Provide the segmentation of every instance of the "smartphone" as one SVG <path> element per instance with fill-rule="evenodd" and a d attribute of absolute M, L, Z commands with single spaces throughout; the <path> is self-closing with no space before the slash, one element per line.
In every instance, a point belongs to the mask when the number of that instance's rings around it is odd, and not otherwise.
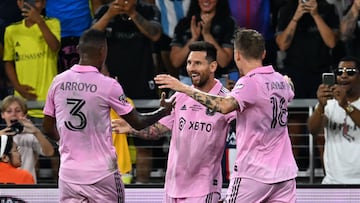
<path fill-rule="evenodd" d="M 310 0 L 302 0 L 302 3 L 306 3 Z"/>
<path fill-rule="evenodd" d="M 333 73 L 323 73 L 322 76 L 322 82 L 323 84 L 331 86 L 335 84 L 335 74 Z"/>

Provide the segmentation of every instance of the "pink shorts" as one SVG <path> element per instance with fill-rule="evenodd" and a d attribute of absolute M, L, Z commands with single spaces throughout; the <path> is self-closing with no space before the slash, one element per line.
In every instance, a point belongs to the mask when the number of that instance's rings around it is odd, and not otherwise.
<path fill-rule="evenodd" d="M 165 192 L 164 203 L 218 203 L 218 202 L 220 199 L 220 194 L 216 192 L 213 192 L 209 194 L 204 196 L 196 197 L 178 198 L 173 198 L 167 195 Z"/>
<path fill-rule="evenodd" d="M 229 185 L 224 203 L 256 203 L 265 202 L 269 203 L 273 202 L 280 203 L 296 203 L 296 182 L 294 178 L 290 180 L 272 184 L 267 184 L 256 181 L 251 179 L 241 178 L 237 177 L 230 180 L 230 185 Z"/>
<path fill-rule="evenodd" d="M 110 175 L 96 183 L 87 185 L 88 184 L 75 184 L 66 182 L 59 179 L 59 194 L 61 203 L 85 203 L 108 202 L 114 202 L 123 203 L 125 200 L 124 186 L 121 180 L 121 176 L 118 171 L 111 175 Z"/>

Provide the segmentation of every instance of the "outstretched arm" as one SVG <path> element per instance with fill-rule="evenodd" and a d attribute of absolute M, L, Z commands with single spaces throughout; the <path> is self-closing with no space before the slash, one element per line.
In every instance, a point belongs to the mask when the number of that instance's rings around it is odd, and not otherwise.
<path fill-rule="evenodd" d="M 147 113 L 140 113 L 135 109 L 134 109 L 129 113 L 125 115 L 122 115 L 122 118 L 128 123 L 136 130 L 140 130 L 153 124 L 161 118 L 165 116 L 170 114 L 172 109 L 175 104 L 175 97 L 174 97 L 170 100 L 165 100 L 166 93 L 162 93 L 161 97 L 160 108 L 155 111 Z"/>
<path fill-rule="evenodd" d="M 128 133 L 139 137 L 145 139 L 158 139 L 161 137 L 165 136 L 166 131 L 167 132 L 171 130 L 167 128 L 167 127 L 157 122 L 152 125 L 141 130 L 136 130 L 131 127 L 124 119 L 121 118 L 114 120 L 112 120 L 112 126 L 113 130 L 117 133 Z"/>
<path fill-rule="evenodd" d="M 196 89 L 189 86 L 180 82 L 179 80 L 169 75 L 165 74 L 160 74 L 155 77 L 155 83 L 160 85 L 159 88 L 169 88 L 174 90 L 175 91 L 182 92 L 191 97 L 205 106 L 215 111 L 226 114 L 239 108 L 238 102 L 232 97 L 230 96 L 221 96 L 209 94 Z"/>

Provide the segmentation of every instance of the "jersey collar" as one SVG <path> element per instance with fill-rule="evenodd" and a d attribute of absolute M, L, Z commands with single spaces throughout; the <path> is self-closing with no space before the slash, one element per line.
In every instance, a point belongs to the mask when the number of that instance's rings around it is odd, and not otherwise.
<path fill-rule="evenodd" d="M 71 70 L 77 72 L 99 72 L 99 71 L 96 67 L 92 66 L 82 65 L 75 64 L 72 68 L 71 66 Z"/>

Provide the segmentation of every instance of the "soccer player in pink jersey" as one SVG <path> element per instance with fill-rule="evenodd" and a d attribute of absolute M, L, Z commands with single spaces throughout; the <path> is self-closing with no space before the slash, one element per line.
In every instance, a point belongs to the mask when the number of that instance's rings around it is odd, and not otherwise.
<path fill-rule="evenodd" d="M 158 138 L 171 130 L 171 136 L 165 181 L 165 193 L 164 202 L 169 203 L 184 203 L 188 202 L 195 203 L 217 203 L 220 199 L 221 195 L 222 181 L 221 161 L 225 146 L 226 137 L 229 129 L 229 124 L 235 117 L 235 113 L 224 114 L 213 111 L 194 100 L 185 94 L 178 92 L 173 95 L 176 99 L 176 104 L 170 115 L 163 118 L 153 125 L 139 132 L 132 132 L 136 135 L 150 139 Z M 217 68 L 216 55 L 216 49 L 212 44 L 202 41 L 198 41 L 190 44 L 189 48 L 190 52 L 187 61 L 187 71 L 192 81 L 193 87 L 202 91 L 217 95 L 223 96 L 229 92 L 215 77 L 215 72 Z M 125 125 L 119 125 L 118 127 L 127 126 Z"/>
<path fill-rule="evenodd" d="M 164 116 L 170 114 L 173 104 L 173 100 L 166 102 L 162 94 L 161 107 L 156 111 L 145 114 L 140 114 L 126 101 L 126 97 L 120 84 L 114 79 L 103 75 L 100 71 L 104 64 L 107 54 L 107 45 L 105 33 L 97 30 L 86 30 L 81 37 L 78 46 L 80 57 L 79 64 L 75 65 L 70 69 L 56 76 L 50 87 L 44 109 L 45 118 L 43 123 L 44 131 L 52 138 L 59 141 L 60 162 L 59 183 L 60 202 L 124 202 L 124 187 L 121 181 L 117 163 L 117 158 L 112 141 L 110 113 L 110 109 L 113 109 L 135 128 L 139 130 L 152 124 Z"/>
<path fill-rule="evenodd" d="M 261 34 L 254 30 L 246 29 L 240 29 L 235 33 L 234 52 L 234 59 L 239 70 L 242 75 L 229 95 L 223 96 L 206 93 L 182 83 L 175 78 L 165 75 L 158 75 L 155 79 L 160 88 L 169 88 L 186 94 L 210 109 L 224 114 L 235 111 L 237 124 L 236 129 L 237 155 L 225 201 L 226 202 L 246 203 L 253 202 L 282 202 L 291 203 L 296 201 L 296 177 L 298 169 L 293 155 L 287 127 L 287 106 L 294 96 L 293 88 L 287 78 L 276 72 L 272 66 L 263 66 L 262 61 L 265 56 L 265 49 L 264 40 Z"/>

